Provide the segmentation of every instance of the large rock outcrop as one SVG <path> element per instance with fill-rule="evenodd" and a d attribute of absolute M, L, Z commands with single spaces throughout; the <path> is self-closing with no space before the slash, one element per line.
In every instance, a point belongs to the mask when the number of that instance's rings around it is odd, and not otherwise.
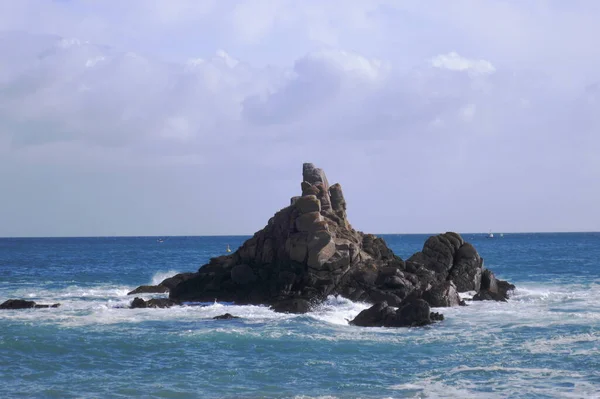
<path fill-rule="evenodd" d="M 422 251 L 415 254 L 405 262 L 391 251 L 382 238 L 354 230 L 347 219 L 345 199 L 340 184 L 330 186 L 323 171 L 309 163 L 303 165 L 302 195 L 291 198 L 291 203 L 273 216 L 264 227 L 232 254 L 214 258 L 195 273 L 178 275 L 168 279 L 178 283 L 170 288 L 169 298 L 175 301 L 223 301 L 241 304 L 268 304 L 278 311 L 301 313 L 308 311 L 313 303 L 321 301 L 330 295 L 341 295 L 352 300 L 374 303 L 385 303 L 387 307 L 406 307 L 409 294 L 411 307 L 404 312 L 414 308 L 429 314 L 429 307 L 452 306 L 462 304 L 457 292 L 479 291 L 483 272 L 483 260 L 472 245 L 465 242 L 459 234 L 447 233 L 431 237 L 426 242 Z M 409 323 L 396 325 L 417 325 L 421 322 L 413 320 Z"/>

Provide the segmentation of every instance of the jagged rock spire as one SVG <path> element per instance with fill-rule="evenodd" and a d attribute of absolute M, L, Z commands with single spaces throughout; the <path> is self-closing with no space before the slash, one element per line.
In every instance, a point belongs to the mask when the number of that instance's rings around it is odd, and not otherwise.
<path fill-rule="evenodd" d="M 327 211 L 331 209 L 331 203 L 329 191 L 329 184 L 326 176 L 323 170 L 315 167 L 312 163 L 303 163 L 303 181 L 301 185 L 302 189 L 302 195 L 315 195 L 321 203 L 321 208 L 323 211 Z"/>

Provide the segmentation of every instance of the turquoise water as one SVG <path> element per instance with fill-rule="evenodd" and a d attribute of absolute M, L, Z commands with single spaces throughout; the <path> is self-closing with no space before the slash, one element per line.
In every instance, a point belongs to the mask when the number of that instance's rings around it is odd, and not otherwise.
<path fill-rule="evenodd" d="M 43 303 L 62 302 L 61 308 L 0 312 L 0 397 L 93 398 L 97 397 L 226 398 L 301 398 L 324 397 L 349 398 L 467 398 L 471 397 L 506 398 L 600 397 L 600 234 L 505 234 L 504 238 L 486 239 L 484 235 L 464 235 L 477 249 L 497 276 L 515 283 L 519 289 L 508 303 L 478 302 L 462 308 L 442 309 L 447 320 L 430 327 L 411 329 L 360 328 L 347 325 L 347 321 L 368 305 L 333 297 L 307 315 L 283 315 L 258 306 L 235 306 L 222 303 L 166 309 L 125 309 L 132 298 L 125 293 L 139 285 L 157 282 L 177 272 L 195 270 L 213 256 L 223 254 L 228 243 L 234 249 L 248 237 L 167 237 L 159 244 L 156 237 L 122 238 L 74 238 L 0 239 L 0 302 L 10 298 L 27 298 Z M 386 243 L 404 259 L 420 249 L 427 236 L 413 235 L 385 235 Z M 242 319 L 222 321 L 211 318 L 229 311 Z"/>

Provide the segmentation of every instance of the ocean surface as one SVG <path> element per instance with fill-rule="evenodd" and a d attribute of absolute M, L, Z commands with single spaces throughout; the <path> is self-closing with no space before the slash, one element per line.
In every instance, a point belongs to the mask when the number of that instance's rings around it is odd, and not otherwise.
<path fill-rule="evenodd" d="M 211 257 L 224 254 L 228 244 L 235 250 L 247 237 L 162 237 L 162 244 L 156 237 L 0 239 L 0 302 L 10 298 L 25 298 L 41 303 L 62 303 L 57 309 L 0 311 L 0 398 L 333 398 L 600 398 L 600 233 L 563 234 L 505 234 L 489 240 L 483 235 L 463 234 L 478 250 L 496 276 L 514 283 L 518 288 L 508 303 L 476 302 L 467 307 L 440 309 L 447 319 L 430 327 L 406 329 L 364 328 L 350 326 L 346 323 L 368 305 L 333 296 L 320 307 L 305 315 L 276 314 L 265 307 L 220 303 L 164 309 L 126 309 L 132 298 L 125 294 L 139 285 L 155 283 L 178 272 L 194 271 Z M 404 259 L 422 248 L 426 235 L 384 235 L 387 244 Z M 212 320 L 213 316 L 228 312 L 242 318 L 234 320 Z"/>

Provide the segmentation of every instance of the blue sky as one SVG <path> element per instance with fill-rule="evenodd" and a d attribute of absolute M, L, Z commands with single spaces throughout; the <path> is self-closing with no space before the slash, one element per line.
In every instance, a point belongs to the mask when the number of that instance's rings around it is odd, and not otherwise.
<path fill-rule="evenodd" d="M 355 228 L 373 233 L 417 233 L 497 231 L 600 231 L 600 113 L 600 53 L 597 48 L 600 3 L 593 1 L 559 1 L 469 0 L 443 1 L 281 0 L 213 1 L 179 0 L 81 1 L 0 0 L 0 236 L 146 235 L 249 234 L 263 227 L 271 215 L 300 192 L 301 162 L 312 162 L 325 169 L 331 182 L 340 182 L 345 190 L 350 221 Z"/>

